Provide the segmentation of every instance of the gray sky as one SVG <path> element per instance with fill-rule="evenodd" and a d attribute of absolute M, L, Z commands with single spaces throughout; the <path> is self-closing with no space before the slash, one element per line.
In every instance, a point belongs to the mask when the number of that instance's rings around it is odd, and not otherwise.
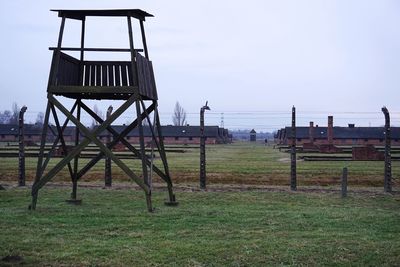
<path fill-rule="evenodd" d="M 327 115 L 334 115 L 336 125 L 346 125 L 349 121 L 361 126 L 375 126 L 384 124 L 380 109 L 385 104 L 391 112 L 393 124 L 400 126 L 400 100 L 398 89 L 400 82 L 400 2 L 383 0 L 301 1 L 297 0 L 199 1 L 158 0 L 150 1 L 115 0 L 111 1 L 53 0 L 38 1 L 24 0 L 0 1 L 0 31 L 2 38 L 0 45 L 2 56 L 0 89 L 4 96 L 0 100 L 0 110 L 11 109 L 12 102 L 28 106 L 27 119 L 33 121 L 37 113 L 44 110 L 46 103 L 46 89 L 51 57 L 48 47 L 56 45 L 60 21 L 56 14 L 48 10 L 52 8 L 79 9 L 97 8 L 140 8 L 156 16 L 147 20 L 145 25 L 149 48 L 149 53 L 154 65 L 159 97 L 160 110 L 163 124 L 172 123 L 171 117 L 175 102 L 179 101 L 188 113 L 189 124 L 198 124 L 199 108 L 208 100 L 212 111 L 206 115 L 207 124 L 219 124 L 223 112 L 225 126 L 229 128 L 253 128 L 270 131 L 290 124 L 290 112 L 293 104 L 297 107 L 299 124 L 307 125 L 311 119 L 318 125 L 326 125 Z M 91 47 L 128 47 L 126 19 L 88 19 L 86 46 Z M 64 46 L 79 46 L 79 22 L 67 20 Z M 103 101 L 97 103 L 98 107 L 105 111 L 111 102 Z M 120 120 L 129 120 L 127 115 Z"/>

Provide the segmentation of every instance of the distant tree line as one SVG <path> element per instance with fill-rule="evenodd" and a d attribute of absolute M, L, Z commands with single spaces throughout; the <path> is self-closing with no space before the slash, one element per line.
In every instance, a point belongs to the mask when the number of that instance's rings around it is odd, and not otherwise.
<path fill-rule="evenodd" d="M 16 102 L 13 102 L 11 110 L 0 111 L 0 124 L 18 124 L 20 108 Z M 183 126 L 187 125 L 186 114 L 185 109 L 181 106 L 179 102 L 176 102 L 174 110 L 174 113 L 172 117 L 173 125 L 178 126 Z M 35 122 L 34 121 L 35 125 L 42 126 L 44 121 L 44 112 L 38 112 Z M 93 110 L 100 118 L 104 119 L 104 115 L 102 111 L 95 104 Z M 97 121 L 93 119 L 91 126 L 94 127 L 100 125 Z M 148 120 L 143 120 L 143 125 L 148 125 Z"/>
<path fill-rule="evenodd" d="M 11 110 L 8 110 L 0 111 L 0 124 L 18 124 L 19 118 L 20 108 L 16 102 L 15 101 L 12 105 L 12 106 Z M 43 112 L 39 112 L 37 115 L 35 122 L 35 124 L 40 126 L 43 125 L 44 118 L 44 114 Z"/>

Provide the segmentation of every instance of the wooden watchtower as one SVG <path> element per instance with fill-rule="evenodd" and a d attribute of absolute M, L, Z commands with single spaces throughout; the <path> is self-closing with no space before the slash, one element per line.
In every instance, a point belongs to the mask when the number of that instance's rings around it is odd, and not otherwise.
<path fill-rule="evenodd" d="M 31 209 L 35 209 L 39 190 L 67 165 L 72 182 L 72 188 L 71 201 L 77 201 L 77 181 L 100 160 L 107 156 L 145 191 L 148 211 L 153 211 L 151 200 L 151 176 L 153 171 L 165 181 L 168 187 L 169 199 L 166 204 L 176 204 L 165 151 L 163 142 L 157 105 L 158 99 L 152 64 L 149 58 L 144 28 L 145 18 L 154 16 L 140 9 L 121 9 L 117 10 L 54 10 L 61 19 L 61 23 L 57 47 L 51 47 L 53 54 L 47 90 L 47 105 L 45 115 L 36 175 L 32 190 L 32 200 Z M 105 17 L 120 17 L 127 20 L 130 48 L 85 48 L 85 21 L 88 16 Z M 81 46 L 75 48 L 62 46 L 64 26 L 67 19 L 81 20 Z M 123 100 L 123 104 L 105 120 L 101 118 L 84 103 L 87 99 L 104 100 Z M 114 154 L 112 148 L 118 143 L 122 143 L 137 158 L 141 161 L 141 176 L 137 174 Z M 85 61 L 85 55 L 86 51 L 95 52 L 126 52 L 130 54 L 130 61 Z M 153 164 L 153 157 L 146 157 L 142 123 L 146 119 L 152 134 L 152 143 L 162 162 L 163 167 L 159 168 Z M 136 114 L 131 114 L 132 121 L 122 132 L 118 132 L 110 125 L 131 106 L 136 109 Z M 79 169 L 78 161 L 81 153 L 91 142 L 98 147 L 100 152 L 85 165 Z M 72 148 L 67 146 L 63 135 L 66 125 L 71 122 L 76 126 L 75 143 Z M 140 23 L 140 32 L 143 49 L 135 49 L 132 26 L 132 17 Z M 100 125 L 91 131 L 80 122 L 81 112 L 86 112 Z M 47 168 L 49 162 L 59 143 L 65 155 L 53 168 Z M 139 132 L 139 150 L 126 140 L 126 135 L 136 127 Z M 48 129 L 54 131 L 56 136 L 49 153 L 44 154 L 47 133 Z M 103 131 L 108 131 L 113 137 L 113 141 L 105 144 L 97 138 Z M 68 109 L 60 102 L 62 98 L 69 98 L 74 100 L 73 108 Z M 77 51 L 81 54 L 79 58 L 68 55 L 68 51 Z M 49 116 L 53 116 L 56 132 L 49 125 Z M 63 114 L 66 118 L 62 124 L 57 113 Z"/>

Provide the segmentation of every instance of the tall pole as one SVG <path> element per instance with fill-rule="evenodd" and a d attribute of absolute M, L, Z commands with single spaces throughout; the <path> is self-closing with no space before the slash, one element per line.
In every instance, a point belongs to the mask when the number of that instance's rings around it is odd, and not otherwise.
<path fill-rule="evenodd" d="M 27 108 L 26 106 L 23 106 L 20 111 L 19 114 L 19 177 L 18 186 L 25 186 L 25 162 L 24 145 L 25 147 L 24 140 L 24 113 L 26 112 Z"/>
<path fill-rule="evenodd" d="M 296 119 L 295 121 L 296 113 L 294 105 L 292 108 L 292 115 L 291 134 L 291 177 L 290 186 L 292 191 L 296 191 L 297 187 L 297 183 L 296 166 Z"/>
<path fill-rule="evenodd" d="M 140 150 L 142 165 L 142 171 L 144 183 L 149 187 L 149 182 L 148 171 L 146 163 L 146 159 L 144 139 L 144 135 L 141 114 L 141 109 L 140 105 L 141 97 L 138 89 L 135 92 L 136 97 L 135 101 L 139 135 Z M 137 62 L 136 61 L 136 54 L 134 46 L 134 37 L 133 35 L 131 18 L 129 15 L 127 18 L 128 26 L 129 40 L 131 56 L 132 76 L 135 79 L 134 83 L 138 88 L 142 85 L 139 85 Z M 146 199 L 148 210 L 149 212 L 153 212 L 151 197 L 151 189 L 146 195 Z"/>
<path fill-rule="evenodd" d="M 200 110 L 200 188 L 202 189 L 206 189 L 206 159 L 205 144 L 204 125 L 204 116 L 205 110 L 210 110 L 209 106 L 208 105 L 208 100 L 205 105 Z"/>
<path fill-rule="evenodd" d="M 111 165 L 111 158 L 106 156 L 105 159 L 105 185 L 106 187 L 110 187 L 112 186 L 112 182 Z M 111 104 L 107 110 L 106 119 L 110 119 L 109 118 L 111 115 L 113 108 Z M 111 141 L 111 137 L 110 133 L 108 133 L 107 138 L 107 143 L 110 143 Z"/>
<path fill-rule="evenodd" d="M 72 181 L 72 186 L 71 199 L 66 202 L 77 204 L 78 204 L 82 201 L 78 200 L 77 199 L 77 192 L 78 174 L 79 154 L 74 157 L 74 169 L 73 173 L 74 173 Z M 81 100 L 77 98 L 77 105 L 76 117 L 80 122 L 81 114 Z M 79 143 L 80 137 L 80 132 L 78 127 L 76 125 L 75 132 L 75 147 L 77 147 Z"/>
<path fill-rule="evenodd" d="M 388 109 L 386 107 L 382 107 L 382 112 L 384 113 L 385 119 L 385 133 L 384 131 L 385 137 L 385 157 L 384 178 L 384 192 L 392 192 L 392 183 L 391 178 L 392 180 L 391 163 L 391 134 L 390 121 L 390 117 Z"/>

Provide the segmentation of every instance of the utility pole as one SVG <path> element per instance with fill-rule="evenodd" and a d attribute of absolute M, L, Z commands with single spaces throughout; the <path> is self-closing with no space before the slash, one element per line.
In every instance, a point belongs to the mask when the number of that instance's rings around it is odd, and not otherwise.
<path fill-rule="evenodd" d="M 112 186 L 112 182 L 111 165 L 111 158 L 107 156 L 105 156 L 105 185 L 106 187 L 110 187 Z M 110 105 L 108 109 L 107 108 L 106 119 L 108 119 L 110 118 L 113 109 L 114 108 Z M 111 143 L 111 135 L 112 134 L 108 133 L 107 138 L 107 144 Z"/>
<path fill-rule="evenodd" d="M 390 117 L 388 109 L 386 107 L 382 107 L 382 112 L 384 113 L 385 119 L 385 133 L 384 131 L 385 137 L 385 157 L 384 178 L 384 192 L 392 192 L 392 184 L 391 157 L 391 134 L 390 121 Z"/>
<path fill-rule="evenodd" d="M 204 116 L 205 110 L 210 110 L 209 106 L 208 105 L 208 101 L 206 101 L 206 103 L 200 110 L 200 188 L 202 189 L 206 189 L 206 157 L 205 146 L 204 125 Z"/>
<path fill-rule="evenodd" d="M 290 186 L 292 191 L 296 191 L 297 189 L 297 183 L 296 164 L 296 116 L 296 111 L 294 105 L 292 108 L 292 115 L 291 134 L 291 177 Z"/>
<path fill-rule="evenodd" d="M 23 106 L 20 111 L 19 114 L 19 177 L 18 186 L 25 186 L 25 160 L 24 145 L 25 147 L 24 140 L 24 113 L 26 112 L 27 108 L 26 106 Z"/>

